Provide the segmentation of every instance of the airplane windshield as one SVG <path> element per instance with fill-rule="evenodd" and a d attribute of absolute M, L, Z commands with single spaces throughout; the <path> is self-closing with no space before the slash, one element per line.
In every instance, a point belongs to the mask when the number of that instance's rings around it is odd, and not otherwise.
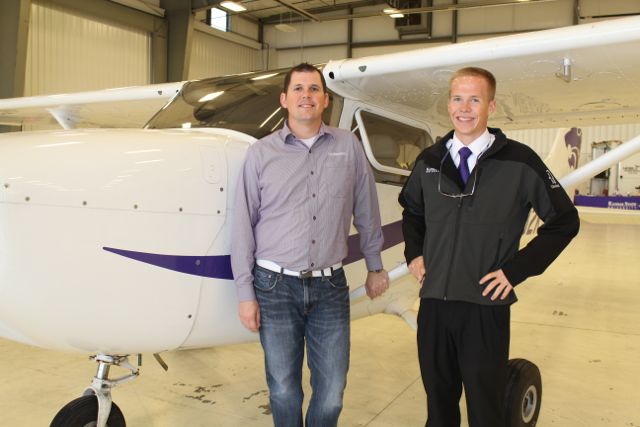
<path fill-rule="evenodd" d="M 287 69 L 274 72 L 251 73 L 187 82 L 178 95 L 152 118 L 146 126 L 147 129 L 186 128 L 200 128 L 213 127 L 230 129 L 242 132 L 259 139 L 282 127 L 287 111 L 280 107 L 279 99 Z M 325 123 L 331 124 L 332 111 L 334 102 L 330 102 L 329 107 L 324 111 L 323 118 Z M 330 94 L 332 100 L 338 97 Z"/>

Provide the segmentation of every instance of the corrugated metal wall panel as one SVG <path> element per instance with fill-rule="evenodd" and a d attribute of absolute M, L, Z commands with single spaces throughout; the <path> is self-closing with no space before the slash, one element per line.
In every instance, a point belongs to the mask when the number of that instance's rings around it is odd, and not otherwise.
<path fill-rule="evenodd" d="M 241 73 L 260 69 L 261 56 L 260 51 L 219 38 L 200 31 L 195 30 L 192 39 L 191 61 L 189 71 L 189 79 L 198 79 L 229 74 Z"/>
<path fill-rule="evenodd" d="M 30 27 L 28 43 L 25 85 L 25 96 L 33 95 L 81 91 L 117 87 L 150 84 L 150 35 L 143 31 L 77 15 L 47 0 L 39 0 L 32 3 Z"/>

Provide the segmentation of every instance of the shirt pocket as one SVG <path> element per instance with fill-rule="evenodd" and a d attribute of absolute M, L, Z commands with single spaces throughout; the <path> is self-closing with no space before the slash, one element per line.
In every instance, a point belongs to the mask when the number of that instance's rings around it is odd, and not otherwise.
<path fill-rule="evenodd" d="M 322 183 L 326 194 L 333 197 L 344 198 L 347 194 L 352 185 L 350 178 L 350 171 L 348 158 L 348 154 L 345 152 L 329 152 L 327 156 L 324 167 Z"/>

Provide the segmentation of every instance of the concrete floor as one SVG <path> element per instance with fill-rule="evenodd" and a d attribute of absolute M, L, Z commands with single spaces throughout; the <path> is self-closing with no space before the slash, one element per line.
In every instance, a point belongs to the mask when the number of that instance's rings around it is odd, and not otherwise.
<path fill-rule="evenodd" d="M 583 427 L 640 427 L 640 224 L 636 223 L 610 224 L 611 219 L 591 218 L 585 212 L 582 230 L 579 237 L 543 276 L 531 279 L 517 289 L 520 300 L 512 309 L 512 334 L 511 357 L 524 357 L 536 363 L 543 373 L 543 400 L 538 426 Z M 261 348 L 257 343 L 230 347 L 163 354 L 170 370 L 165 373 L 149 354 L 144 356 L 141 377 L 114 390 L 114 400 L 122 408 L 129 427 L 236 426 L 271 426 L 267 390 L 264 378 Z M 417 363 L 414 332 L 399 319 L 384 314 L 353 322 L 352 360 L 341 426 L 402 427 L 423 426 L 426 418 L 425 399 Z M 0 339 L 0 426 L 46 426 L 65 403 L 80 395 L 94 374 L 94 364 L 85 357 L 32 348 Z"/>

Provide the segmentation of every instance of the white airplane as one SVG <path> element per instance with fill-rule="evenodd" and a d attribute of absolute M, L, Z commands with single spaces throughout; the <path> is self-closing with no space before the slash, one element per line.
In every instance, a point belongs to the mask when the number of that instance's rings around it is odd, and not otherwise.
<path fill-rule="evenodd" d="M 65 95 L 0 100 L 0 124 L 36 125 L 52 120 L 66 130 L 0 134 L 0 336 L 29 345 L 96 355 L 97 374 L 83 396 L 66 405 L 53 420 L 51 426 L 125 426 L 124 416 L 111 398 L 111 387 L 136 377 L 140 371 L 128 361 L 127 355 L 233 344 L 258 339 L 240 325 L 236 311 L 237 302 L 229 261 L 230 226 L 235 181 L 247 146 L 280 126 L 284 117 L 277 101 L 286 69 L 172 84 Z M 418 290 L 403 264 L 398 193 L 418 153 L 449 128 L 446 104 L 449 78 L 455 69 L 472 64 L 492 70 L 498 79 L 497 111 L 489 125 L 507 129 L 638 121 L 640 117 L 640 16 L 623 19 L 380 56 L 329 62 L 323 69 L 333 97 L 325 121 L 358 132 L 377 179 L 385 237 L 384 263 L 394 280 L 388 292 L 371 302 L 359 287 L 352 292 L 352 317 L 357 318 L 383 312 L 399 315 L 415 327 L 414 305 Z M 562 134 L 548 162 L 567 189 L 640 150 L 640 136 L 575 171 L 579 149 L 577 130 Z M 541 402 L 540 375 L 533 363 L 515 359 L 508 397 L 508 414 L 514 426 L 535 426 Z M 350 253 L 345 262 L 350 284 L 362 283 L 365 273 L 355 234 L 350 239 Z M 115 379 L 108 376 L 113 365 L 131 372 Z M 537 224 L 533 215 L 524 232 L 530 236 Z M 160 109 L 141 130 L 142 125 L 153 109 Z"/>

